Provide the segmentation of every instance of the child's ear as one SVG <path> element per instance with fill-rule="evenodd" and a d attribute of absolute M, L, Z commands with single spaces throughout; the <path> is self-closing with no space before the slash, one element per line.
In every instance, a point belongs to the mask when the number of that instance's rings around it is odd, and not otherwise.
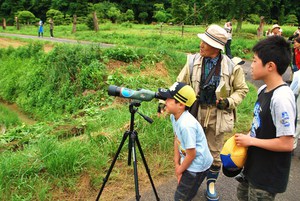
<path fill-rule="evenodd" d="M 180 108 L 186 109 L 185 108 L 185 104 L 181 103 L 178 104 L 180 104 Z"/>
<path fill-rule="evenodd" d="M 267 63 L 267 66 L 270 72 L 271 71 L 276 70 L 277 67 L 275 63 L 271 61 Z"/>

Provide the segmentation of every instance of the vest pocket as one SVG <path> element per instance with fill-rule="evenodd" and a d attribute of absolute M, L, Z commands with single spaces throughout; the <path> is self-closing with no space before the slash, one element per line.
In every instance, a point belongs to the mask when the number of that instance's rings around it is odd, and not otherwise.
<path fill-rule="evenodd" d="M 220 132 L 224 132 L 229 133 L 233 131 L 234 123 L 234 114 L 232 110 L 222 110 L 222 113 L 220 126 L 219 130 Z"/>

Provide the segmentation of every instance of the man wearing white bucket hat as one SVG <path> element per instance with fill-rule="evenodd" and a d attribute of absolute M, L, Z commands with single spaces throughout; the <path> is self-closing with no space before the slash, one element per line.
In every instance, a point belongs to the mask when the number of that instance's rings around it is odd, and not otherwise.
<path fill-rule="evenodd" d="M 192 55 L 188 55 L 186 64 L 177 78 L 177 82 L 184 82 L 192 86 L 197 95 L 197 99 L 193 105 L 190 112 L 196 117 L 204 129 L 210 150 L 214 160 L 207 177 L 207 187 L 206 194 L 207 200 L 220 200 L 217 192 L 215 186 L 221 166 L 220 153 L 223 145 L 225 132 L 231 132 L 233 128 L 236 115 L 235 109 L 241 102 L 244 98 L 249 90 L 245 80 L 244 72 L 241 66 L 244 62 L 239 58 L 235 57 L 231 59 L 222 52 L 226 43 L 228 38 L 227 33 L 223 28 L 217 25 L 210 25 L 205 32 L 197 35 L 201 40 L 200 45 L 200 53 Z"/>

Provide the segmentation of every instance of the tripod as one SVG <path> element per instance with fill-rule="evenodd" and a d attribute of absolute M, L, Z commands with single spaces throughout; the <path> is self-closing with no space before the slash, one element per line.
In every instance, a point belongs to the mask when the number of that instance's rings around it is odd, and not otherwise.
<path fill-rule="evenodd" d="M 135 113 L 137 113 L 141 115 L 147 122 L 152 123 L 153 121 L 152 119 L 138 112 L 138 107 L 140 106 L 140 102 L 136 102 L 134 101 L 130 103 L 129 108 L 130 114 L 131 112 L 130 130 L 124 132 L 122 140 L 114 157 L 110 167 L 104 179 L 103 178 L 103 183 L 101 188 L 96 199 L 96 201 L 98 201 L 104 189 L 106 183 L 113 168 L 119 154 L 127 138 L 128 137 L 129 137 L 128 150 L 128 165 L 132 164 L 131 163 L 131 153 L 133 158 L 134 176 L 135 187 L 136 199 L 137 201 L 140 200 L 139 188 L 138 183 L 138 175 L 137 168 L 136 153 L 136 149 L 135 147 L 137 143 L 137 145 L 147 173 L 152 186 L 152 188 L 156 197 L 156 200 L 158 201 L 160 200 L 156 191 L 149 169 L 138 138 L 138 134 L 134 129 L 134 117 Z"/>

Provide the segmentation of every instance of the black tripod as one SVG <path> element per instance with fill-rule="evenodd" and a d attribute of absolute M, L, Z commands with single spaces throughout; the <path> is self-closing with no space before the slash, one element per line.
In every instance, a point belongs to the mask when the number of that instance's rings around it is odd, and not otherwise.
<path fill-rule="evenodd" d="M 131 163 L 131 153 L 133 158 L 134 176 L 136 198 L 136 200 L 140 200 L 139 188 L 138 183 L 138 177 L 137 166 L 136 155 L 135 142 L 137 145 L 147 173 L 157 200 L 158 201 L 160 200 L 157 194 L 150 172 L 138 138 L 138 134 L 134 129 L 134 117 L 135 113 L 137 113 L 141 115 L 147 122 L 152 123 L 153 121 L 152 119 L 138 112 L 138 107 L 140 106 L 140 102 L 134 102 L 134 101 L 130 103 L 129 108 L 130 114 L 131 112 L 130 130 L 125 132 L 122 139 L 115 156 L 108 171 L 106 176 L 103 180 L 103 183 L 98 195 L 96 199 L 96 201 L 98 201 L 101 195 L 107 181 L 116 161 L 119 154 L 128 136 L 131 136 L 129 137 L 128 150 L 128 165 L 132 164 Z"/>

